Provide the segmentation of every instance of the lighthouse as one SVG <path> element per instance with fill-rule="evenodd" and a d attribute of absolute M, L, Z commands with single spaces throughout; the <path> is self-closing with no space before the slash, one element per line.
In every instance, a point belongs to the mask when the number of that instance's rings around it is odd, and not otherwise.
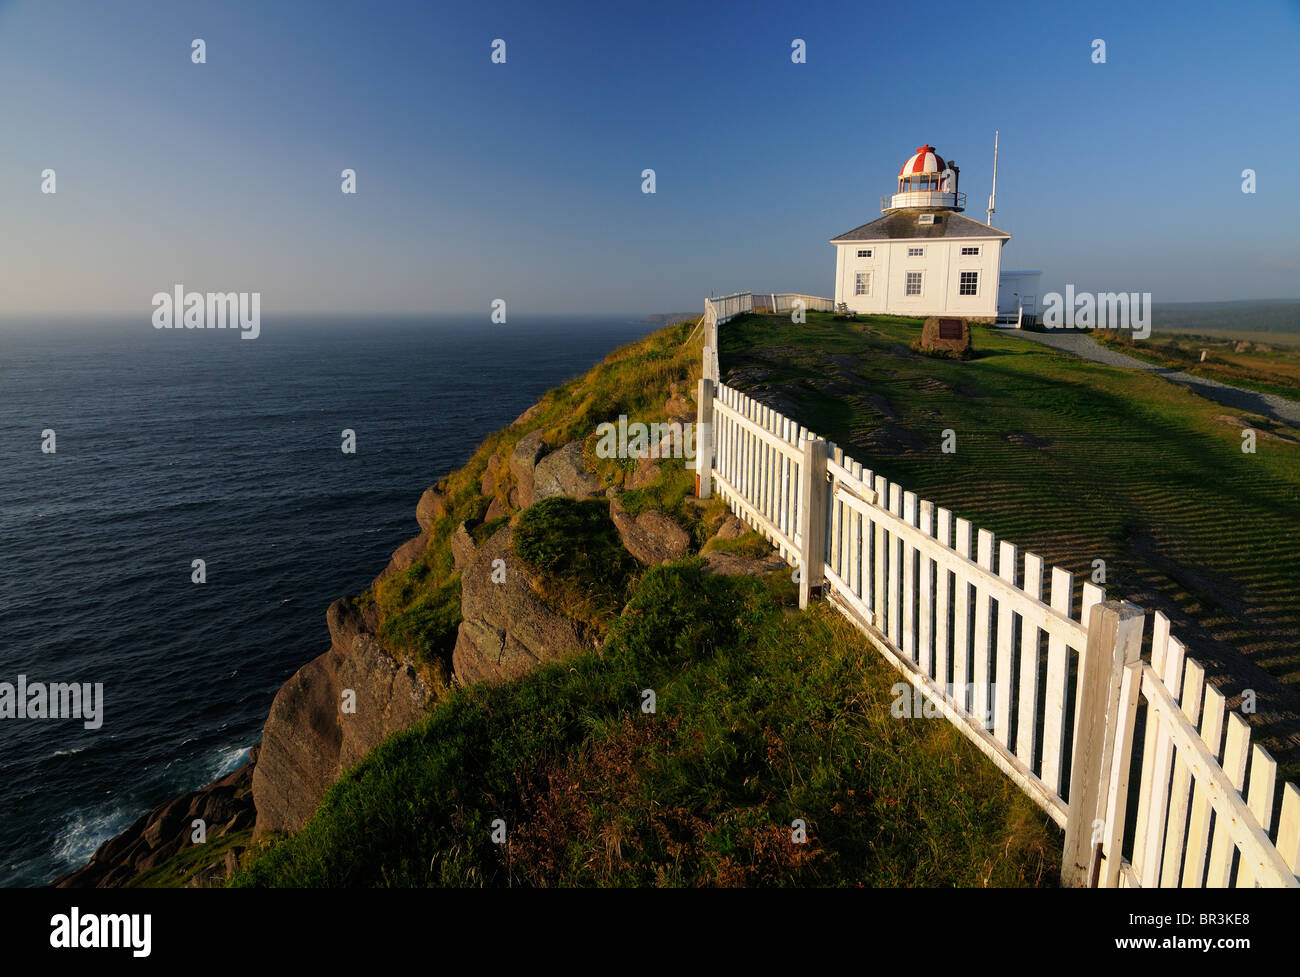
<path fill-rule="evenodd" d="M 965 210 L 965 195 L 958 192 L 959 169 L 955 162 L 946 163 L 929 144 L 918 148 L 900 169 L 897 192 L 881 202 L 882 213 L 887 214 L 897 211 L 911 209 L 932 214 L 944 211 L 959 212 Z"/>
<path fill-rule="evenodd" d="M 855 312 L 923 317 L 945 315 L 993 322 L 998 314 L 998 288 L 1002 248 L 1012 235 L 963 215 L 967 196 L 959 190 L 959 167 L 941 157 L 935 147 L 927 144 L 918 147 L 899 169 L 895 191 L 879 200 L 882 216 L 829 240 L 836 250 L 835 302 Z"/>

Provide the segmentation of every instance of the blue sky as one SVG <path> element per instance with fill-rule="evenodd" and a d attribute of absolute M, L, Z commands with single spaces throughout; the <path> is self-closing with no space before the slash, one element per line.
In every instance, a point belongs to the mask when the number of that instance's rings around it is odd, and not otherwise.
<path fill-rule="evenodd" d="M 511 313 L 694 311 L 706 294 L 754 288 L 831 294 L 834 258 L 828 238 L 874 218 L 904 159 L 925 141 L 959 164 L 972 216 L 982 220 L 991 177 L 993 129 L 1001 130 L 997 225 L 1013 234 L 1003 267 L 1043 269 L 1043 287 L 1150 291 L 1158 302 L 1300 297 L 1300 196 L 1293 185 L 1300 154 L 1300 3 L 1203 4 L 489 3 L 0 0 L 0 313 L 150 313 L 150 296 L 181 281 L 188 289 L 261 291 L 264 312 L 479 312 L 505 297 Z M 357 170 L 359 194 L 339 193 L 342 168 Z M 58 194 L 40 194 L 40 172 L 56 169 Z M 207 64 L 190 63 L 190 41 L 207 41 Z M 791 39 L 807 41 L 807 64 L 790 62 Z M 1258 193 L 1241 193 L 1242 169 L 1257 170 Z M 1090 62 L 1092 39 L 1107 41 L 1107 64 Z M 642 194 L 640 172 L 656 169 L 657 194 Z M 507 64 L 491 64 L 490 43 L 506 40 Z"/>

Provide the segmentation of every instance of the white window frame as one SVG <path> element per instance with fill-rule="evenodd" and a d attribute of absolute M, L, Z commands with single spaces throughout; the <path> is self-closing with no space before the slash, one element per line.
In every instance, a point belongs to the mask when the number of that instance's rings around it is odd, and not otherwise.
<path fill-rule="evenodd" d="M 856 254 L 856 258 L 873 258 L 873 249 L 857 249 Z"/>
<path fill-rule="evenodd" d="M 919 297 L 923 295 L 924 279 L 923 271 L 907 271 L 905 278 L 905 297 L 911 297 L 915 296 Z M 912 292 L 912 279 L 914 275 L 916 278 L 916 291 Z"/>
<path fill-rule="evenodd" d="M 925 251 L 925 247 L 908 247 L 907 252 L 907 257 L 911 258 L 920 257 L 924 257 Z"/>
<path fill-rule="evenodd" d="M 977 297 L 979 294 L 980 271 L 976 270 L 959 270 L 958 289 L 958 297 Z M 973 286 L 975 290 L 968 292 L 962 290 L 966 287 L 966 283 L 962 280 L 969 276 L 974 276 Z"/>
<path fill-rule="evenodd" d="M 960 252 L 961 256 L 980 256 L 982 250 L 980 246 L 976 245 L 977 246 L 962 246 Z"/>
<path fill-rule="evenodd" d="M 872 284 L 872 271 L 860 271 L 855 273 L 855 287 L 854 296 L 870 296 Z"/>

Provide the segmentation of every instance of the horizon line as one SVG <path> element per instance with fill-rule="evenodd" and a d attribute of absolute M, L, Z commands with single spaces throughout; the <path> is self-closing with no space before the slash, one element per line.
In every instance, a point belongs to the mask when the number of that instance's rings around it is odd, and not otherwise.
<path fill-rule="evenodd" d="M 422 310 L 399 311 L 294 309 L 277 311 L 275 315 L 287 317 L 346 317 L 401 318 L 491 315 L 491 308 L 438 311 Z M 104 311 L 62 311 L 40 310 L 0 311 L 0 320 L 24 318 L 129 318 L 140 316 L 148 320 L 153 311 L 132 309 Z M 518 317 L 545 316 L 583 316 L 587 317 L 630 316 L 652 317 L 703 313 L 682 309 L 673 311 L 610 310 L 597 312 L 574 310 L 514 313 Z M 1152 300 L 1153 306 L 1300 302 L 1300 295 L 1286 296 L 1189 300 Z M 702 300 L 718 296 L 702 296 Z"/>
<path fill-rule="evenodd" d="M 356 318 L 482 317 L 492 316 L 491 309 L 441 311 L 387 311 L 289 310 L 275 312 L 277 317 Z M 148 323 L 152 314 L 151 310 L 115 311 L 101 312 L 77 311 L 25 311 L 14 312 L 0 311 L 0 320 L 48 318 L 75 319 L 118 319 L 139 318 Z M 603 312 L 581 311 L 531 312 L 512 312 L 512 316 L 519 318 L 565 316 L 596 317 L 607 318 L 612 316 L 655 317 L 669 315 L 699 315 L 703 313 L 682 311 L 672 312 L 609 311 Z"/>

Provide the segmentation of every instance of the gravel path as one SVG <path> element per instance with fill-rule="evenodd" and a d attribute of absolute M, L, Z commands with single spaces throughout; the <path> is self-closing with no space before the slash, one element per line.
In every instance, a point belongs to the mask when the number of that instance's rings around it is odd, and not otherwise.
<path fill-rule="evenodd" d="M 1020 331 L 1016 335 L 1101 364 L 1128 369 L 1137 369 L 1156 372 L 1166 379 L 1190 388 L 1199 395 L 1234 409 L 1252 412 L 1300 428 L 1300 403 L 1274 395 L 1246 390 L 1213 380 L 1145 362 L 1100 345 L 1087 333 L 1061 331 L 1046 333 Z"/>

